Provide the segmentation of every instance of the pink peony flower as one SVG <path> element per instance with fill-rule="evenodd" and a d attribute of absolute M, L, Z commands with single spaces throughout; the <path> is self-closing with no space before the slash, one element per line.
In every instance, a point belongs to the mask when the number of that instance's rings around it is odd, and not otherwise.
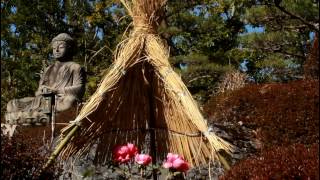
<path fill-rule="evenodd" d="M 115 159 L 114 160 L 121 163 L 125 163 L 129 161 L 130 161 L 131 158 L 127 155 L 125 156 L 115 156 Z"/>
<path fill-rule="evenodd" d="M 189 169 L 189 164 L 183 159 L 184 158 L 176 154 L 170 153 L 168 153 L 166 161 L 163 163 L 163 167 L 165 168 L 174 169 L 178 171 L 185 172 Z"/>
<path fill-rule="evenodd" d="M 172 162 L 179 158 L 183 158 L 177 154 L 169 153 L 168 153 L 167 157 L 167 161 Z"/>
<path fill-rule="evenodd" d="M 117 162 L 124 163 L 128 162 L 133 157 L 138 153 L 138 148 L 133 144 L 129 143 L 126 145 L 119 145 L 114 148 L 113 151 L 114 160 Z"/>
<path fill-rule="evenodd" d="M 164 168 L 172 168 L 173 166 L 173 164 L 169 162 L 164 162 L 163 165 Z"/>
<path fill-rule="evenodd" d="M 184 172 L 188 171 L 189 169 L 189 164 L 183 159 L 180 158 L 176 159 L 173 163 L 173 168 L 179 171 Z"/>
<path fill-rule="evenodd" d="M 134 144 L 130 143 L 128 143 L 127 146 L 128 147 L 130 156 L 132 156 L 132 157 L 136 155 L 137 153 L 138 155 L 138 149 Z"/>
<path fill-rule="evenodd" d="M 114 160 L 117 162 L 124 163 L 129 161 L 130 159 L 129 152 L 129 148 L 126 146 L 116 146 L 113 151 Z"/>
<path fill-rule="evenodd" d="M 135 157 L 135 162 L 141 165 L 145 165 L 145 166 L 149 164 L 150 162 L 151 164 L 152 159 L 150 155 L 144 154 L 137 154 Z"/>

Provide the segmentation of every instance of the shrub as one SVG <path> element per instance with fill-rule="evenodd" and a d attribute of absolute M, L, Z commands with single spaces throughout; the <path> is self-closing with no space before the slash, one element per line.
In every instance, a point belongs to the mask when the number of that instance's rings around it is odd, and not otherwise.
<path fill-rule="evenodd" d="M 311 81 L 297 81 L 286 84 L 279 84 L 249 85 L 241 89 L 223 94 L 212 98 L 204 108 L 204 110 L 208 116 L 209 121 L 223 122 L 227 121 L 235 123 L 242 122 L 244 126 L 255 130 L 257 138 L 263 143 L 264 147 L 270 147 L 274 145 L 291 144 L 295 143 L 310 144 L 319 142 L 319 81 L 309 80 Z"/>
<path fill-rule="evenodd" d="M 14 136 L 10 139 L 2 134 L 1 135 L 1 174 L 0 179 L 53 179 L 59 177 L 59 169 L 54 167 L 50 168 L 44 172 L 40 176 L 40 170 L 46 161 L 45 155 L 49 155 L 44 149 L 40 148 L 41 146 L 40 142 L 35 140 L 30 137 L 24 136 L 20 134 Z"/>
<path fill-rule="evenodd" d="M 307 146 L 300 144 L 295 144 L 288 147 L 275 147 L 268 150 L 262 152 L 260 156 L 249 158 L 245 160 L 241 161 L 237 164 L 220 179 L 225 180 L 225 179 L 229 180 L 252 179 L 319 179 L 319 148 L 318 144 L 313 144 L 309 149 Z"/>

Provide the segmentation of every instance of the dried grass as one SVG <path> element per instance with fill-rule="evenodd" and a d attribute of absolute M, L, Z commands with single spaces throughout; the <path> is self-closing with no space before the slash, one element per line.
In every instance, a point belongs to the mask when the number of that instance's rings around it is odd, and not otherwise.
<path fill-rule="evenodd" d="M 96 163 L 104 163 L 111 159 L 111 151 L 114 145 L 129 142 L 137 144 L 143 149 L 150 146 L 150 131 L 154 131 L 157 160 L 163 160 L 167 153 L 171 152 L 180 154 L 193 165 L 207 163 L 210 159 L 217 158 L 217 151 L 221 149 L 231 153 L 233 146 L 208 131 L 208 127 L 202 116 L 196 103 L 181 79 L 173 70 L 168 60 L 169 52 L 165 44 L 156 33 L 155 28 L 160 20 L 165 0 L 137 0 L 129 1 L 121 0 L 133 19 L 133 30 L 128 38 L 118 45 L 115 55 L 115 60 L 99 87 L 82 109 L 76 119 L 67 127 L 63 130 L 62 135 L 67 134 L 76 124 L 81 126 L 79 130 L 62 151 L 62 157 L 67 158 L 73 155 L 80 155 L 87 151 L 94 143 L 98 142 L 96 157 Z"/>
<path fill-rule="evenodd" d="M 216 88 L 216 94 L 220 94 L 224 93 L 228 91 L 233 91 L 241 88 L 245 86 L 246 82 L 246 79 L 249 77 L 244 73 L 239 72 L 241 71 L 235 70 L 233 71 L 227 72 L 226 74 L 222 76 L 219 83 Z"/>

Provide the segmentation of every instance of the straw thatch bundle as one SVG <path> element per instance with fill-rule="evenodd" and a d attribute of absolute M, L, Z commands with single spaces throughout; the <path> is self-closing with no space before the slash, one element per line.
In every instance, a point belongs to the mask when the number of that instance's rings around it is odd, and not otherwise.
<path fill-rule="evenodd" d="M 145 149 L 153 145 L 158 160 L 163 160 L 167 153 L 171 152 L 180 154 L 193 165 L 197 165 L 208 162 L 208 160 L 216 157 L 216 153 L 220 148 L 230 153 L 232 146 L 215 135 L 208 132 L 208 128 L 193 98 L 179 76 L 174 72 L 168 61 L 169 55 L 168 49 L 156 32 L 156 28 L 161 16 L 166 0 L 135 0 L 129 1 L 121 0 L 128 11 L 133 20 L 133 30 L 128 38 L 118 45 L 114 62 L 97 90 L 82 109 L 76 119 L 61 132 L 65 135 L 77 125 L 79 128 L 68 144 L 63 149 L 61 157 L 65 158 L 75 155 L 80 155 L 97 142 L 96 157 L 97 163 L 104 163 L 112 157 L 111 150 L 116 144 L 134 143 Z"/>

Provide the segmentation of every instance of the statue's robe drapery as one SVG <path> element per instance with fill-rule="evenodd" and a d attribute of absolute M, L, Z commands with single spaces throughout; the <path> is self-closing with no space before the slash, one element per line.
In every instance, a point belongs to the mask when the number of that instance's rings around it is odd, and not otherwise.
<path fill-rule="evenodd" d="M 50 87 L 57 90 L 56 97 L 56 112 L 64 111 L 70 108 L 76 104 L 76 102 L 80 101 L 84 94 L 85 90 L 85 73 L 83 68 L 78 64 L 74 62 L 70 61 L 66 62 L 62 62 L 56 61 L 54 64 L 45 69 L 44 73 L 42 75 L 39 83 L 39 87 L 35 94 L 35 97 L 28 97 L 20 99 L 14 99 L 10 101 L 7 105 L 7 109 L 6 118 L 7 121 L 13 121 L 17 123 L 17 121 L 23 121 L 23 119 L 30 118 L 37 119 L 41 117 L 43 113 L 43 107 L 45 104 L 43 95 L 43 86 Z"/>

